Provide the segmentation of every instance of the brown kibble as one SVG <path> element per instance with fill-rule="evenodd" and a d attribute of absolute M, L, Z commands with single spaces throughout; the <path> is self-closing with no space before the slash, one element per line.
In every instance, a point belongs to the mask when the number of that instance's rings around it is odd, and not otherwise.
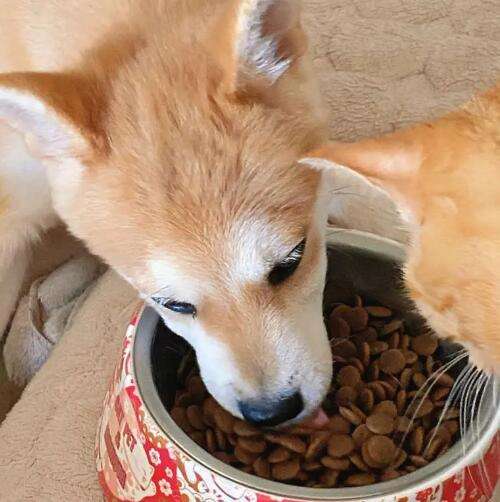
<path fill-rule="evenodd" d="M 385 389 L 380 383 L 378 380 L 374 382 L 369 382 L 367 385 L 373 392 L 375 396 L 379 401 L 385 401 L 387 396 L 386 393 Z"/>
<path fill-rule="evenodd" d="M 406 399 L 407 401 L 406 395 L 406 391 L 402 388 L 396 395 L 396 404 L 398 415 L 403 414 L 404 411 L 406 406 Z"/>
<path fill-rule="evenodd" d="M 423 455 L 426 460 L 429 461 L 433 460 L 438 454 L 441 448 L 446 444 L 441 437 L 437 436 L 429 443 L 429 444 L 426 448 Z"/>
<path fill-rule="evenodd" d="M 346 484 L 349 486 L 363 486 L 375 483 L 377 478 L 371 473 L 359 473 L 350 475 L 346 479 Z"/>
<path fill-rule="evenodd" d="M 406 451 L 400 448 L 397 448 L 395 456 L 395 460 L 391 463 L 391 467 L 394 469 L 399 469 L 406 461 L 408 457 Z"/>
<path fill-rule="evenodd" d="M 360 393 L 358 399 L 358 403 L 362 409 L 366 413 L 370 413 L 373 409 L 375 401 L 374 394 L 372 390 L 368 388 L 364 388 Z"/>
<path fill-rule="evenodd" d="M 428 462 L 424 457 L 417 455 L 410 455 L 410 457 L 409 458 L 413 465 L 414 465 L 417 467 L 423 467 L 428 464 Z"/>
<path fill-rule="evenodd" d="M 359 332 L 355 335 L 356 339 L 362 342 L 368 342 L 366 343 L 372 342 L 378 339 L 378 337 L 376 329 L 372 327 L 368 327 L 364 330 Z"/>
<path fill-rule="evenodd" d="M 188 434 L 193 431 L 193 427 L 191 426 L 187 418 L 186 409 L 179 407 L 174 407 L 170 412 L 171 417 L 182 430 Z"/>
<path fill-rule="evenodd" d="M 215 429 L 214 434 L 215 432 L 215 437 L 217 445 L 218 445 L 218 449 L 221 450 L 225 451 L 227 449 L 228 445 L 227 436 L 219 429 Z"/>
<path fill-rule="evenodd" d="M 313 461 L 307 461 L 302 464 L 302 469 L 307 472 L 312 472 L 317 471 L 323 468 L 323 466 L 320 462 L 316 460 L 311 460 Z"/>
<path fill-rule="evenodd" d="M 417 388 L 418 389 L 422 388 L 425 384 L 427 382 L 427 378 L 423 373 L 417 372 L 418 373 L 414 373 L 412 378 L 413 382 Z"/>
<path fill-rule="evenodd" d="M 263 478 L 268 479 L 270 478 L 271 471 L 269 462 L 263 457 L 259 457 L 253 464 L 253 468 L 256 475 Z"/>
<path fill-rule="evenodd" d="M 333 458 L 329 456 L 326 456 L 321 459 L 321 464 L 326 467 L 333 470 L 343 471 L 348 469 L 350 465 L 349 459 L 343 458 Z"/>
<path fill-rule="evenodd" d="M 346 321 L 353 332 L 357 332 L 363 330 L 367 327 L 368 321 L 368 314 L 366 310 L 362 307 L 355 307 L 353 308 L 344 309 L 337 314 L 337 315 Z"/>
<path fill-rule="evenodd" d="M 237 462 L 237 460 L 235 456 L 226 452 L 222 451 L 217 451 L 212 453 L 213 456 L 217 458 L 221 461 L 227 464 L 233 464 Z"/>
<path fill-rule="evenodd" d="M 418 455 L 422 452 L 424 439 L 424 429 L 420 426 L 415 429 L 412 433 L 410 437 L 410 446 L 411 450 L 414 455 Z"/>
<path fill-rule="evenodd" d="M 335 458 L 340 458 L 349 455 L 355 448 L 355 444 L 351 436 L 344 434 L 332 434 L 329 440 L 328 445 L 328 455 Z"/>
<path fill-rule="evenodd" d="M 402 353 L 405 359 L 405 365 L 410 366 L 418 362 L 418 356 L 414 351 L 410 350 L 402 350 Z"/>
<path fill-rule="evenodd" d="M 370 362 L 370 348 L 368 343 L 366 342 L 362 342 L 358 350 L 358 354 L 361 361 L 364 367 L 366 368 L 369 366 Z"/>
<path fill-rule="evenodd" d="M 370 342 L 369 345 L 370 349 L 370 353 L 372 356 L 380 354 L 388 350 L 388 345 L 385 341 L 375 340 L 377 341 Z"/>
<path fill-rule="evenodd" d="M 238 436 L 237 435 L 233 433 L 234 434 L 228 434 L 227 437 L 228 442 L 234 447 L 237 445 Z"/>
<path fill-rule="evenodd" d="M 341 339 L 332 340 L 331 345 L 332 355 L 342 357 L 343 359 L 347 359 L 351 357 L 355 357 L 357 355 L 357 351 L 356 347 L 352 341 Z"/>
<path fill-rule="evenodd" d="M 458 418 L 460 415 L 459 410 L 454 407 L 449 407 L 444 416 L 443 417 L 444 420 L 449 420 Z"/>
<path fill-rule="evenodd" d="M 427 356 L 425 363 L 425 369 L 428 376 L 429 376 L 433 373 L 434 363 L 434 358 L 431 356 Z"/>
<path fill-rule="evenodd" d="M 205 397 L 207 393 L 205 386 L 200 376 L 194 375 L 188 379 L 187 383 L 187 387 L 188 393 L 192 395 L 196 402 L 201 403 Z"/>
<path fill-rule="evenodd" d="M 381 332 L 382 336 L 390 334 L 395 331 L 400 329 L 403 325 L 403 321 L 399 319 L 395 319 L 390 322 L 384 325 Z"/>
<path fill-rule="evenodd" d="M 328 470 L 320 476 L 320 480 L 322 484 L 325 488 L 332 488 L 336 486 L 339 474 L 337 471 L 332 470 Z"/>
<path fill-rule="evenodd" d="M 207 429 L 205 433 L 205 441 L 207 449 L 210 453 L 214 453 L 217 449 L 217 445 L 215 435 L 213 430 L 211 429 Z"/>
<path fill-rule="evenodd" d="M 366 425 L 369 430 L 375 434 L 383 435 L 387 435 L 392 433 L 394 429 L 394 418 L 386 414 L 380 413 L 375 413 L 366 418 Z"/>
<path fill-rule="evenodd" d="M 389 438 L 385 436 L 379 435 L 375 435 L 368 439 L 366 443 L 367 451 L 370 457 L 378 464 L 384 465 L 388 465 L 394 460 L 396 449 L 394 442 Z M 367 460 L 363 457 L 365 461 Z"/>
<path fill-rule="evenodd" d="M 381 474 L 380 479 L 381 482 L 389 481 L 395 479 L 399 478 L 402 474 L 395 470 L 390 469 L 392 470 L 388 470 Z"/>
<path fill-rule="evenodd" d="M 369 382 L 373 382 L 378 380 L 380 375 L 380 371 L 378 363 L 378 361 L 373 361 L 368 367 L 366 371 L 367 378 Z"/>
<path fill-rule="evenodd" d="M 362 418 L 356 413 L 349 408 L 341 406 L 339 408 L 339 412 L 342 416 L 343 417 L 352 424 L 356 426 L 361 424 L 362 422 Z"/>
<path fill-rule="evenodd" d="M 363 460 L 361 456 L 357 453 L 354 453 L 348 457 L 351 463 L 355 466 L 360 470 L 366 472 L 370 471 L 370 469 Z"/>
<path fill-rule="evenodd" d="M 434 407 L 433 402 L 429 399 L 426 398 L 422 400 L 416 400 L 409 406 L 406 415 L 410 414 L 416 418 L 421 418 L 427 415 L 433 411 Z"/>
<path fill-rule="evenodd" d="M 311 439 L 310 443 L 306 450 L 305 457 L 306 460 L 311 460 L 317 457 L 327 446 L 330 435 L 330 431 L 321 431 L 314 434 Z"/>
<path fill-rule="evenodd" d="M 373 410 L 373 413 L 380 413 L 388 415 L 394 418 L 398 415 L 396 406 L 393 401 L 385 400 L 375 405 L 375 406 Z"/>
<path fill-rule="evenodd" d="M 400 384 L 402 389 L 407 389 L 409 384 L 410 384 L 411 378 L 413 374 L 413 370 L 410 368 L 405 368 L 402 372 L 400 376 Z"/>
<path fill-rule="evenodd" d="M 437 382 L 441 386 L 450 388 L 454 386 L 455 380 L 451 376 L 446 373 L 444 373 L 438 377 Z"/>
<path fill-rule="evenodd" d="M 276 448 L 270 453 L 268 457 L 268 461 L 271 463 L 278 463 L 283 462 L 291 458 L 291 451 L 281 446 Z"/>
<path fill-rule="evenodd" d="M 332 339 L 345 338 L 349 338 L 350 334 L 350 329 L 349 325 L 345 320 L 340 317 L 332 315 L 329 319 L 329 334 Z"/>
<path fill-rule="evenodd" d="M 186 410 L 186 415 L 189 422 L 192 427 L 200 431 L 204 431 L 206 428 L 206 424 L 204 423 L 203 416 L 201 408 L 197 405 L 190 405 Z"/>
<path fill-rule="evenodd" d="M 303 440 L 298 437 L 288 434 L 269 433 L 265 435 L 265 439 L 270 442 L 276 444 L 280 445 L 292 451 L 300 454 L 304 454 L 306 450 L 306 444 Z"/>
<path fill-rule="evenodd" d="M 265 451 L 267 444 L 263 439 L 253 438 L 249 438 L 239 437 L 237 444 L 240 447 L 250 452 L 259 454 Z"/>
<path fill-rule="evenodd" d="M 353 358 L 349 358 L 348 361 L 349 362 L 351 366 L 354 366 L 359 372 L 361 376 L 364 373 L 365 369 L 363 364 L 360 359 L 359 359 L 356 357 L 351 357 Z M 362 383 L 361 380 L 357 384 Z"/>
<path fill-rule="evenodd" d="M 379 361 L 379 366 L 382 371 L 389 374 L 399 374 L 405 367 L 406 362 L 403 353 L 398 349 L 390 349 L 381 354 Z"/>
<path fill-rule="evenodd" d="M 306 471 L 300 470 L 299 471 L 295 477 L 295 481 L 300 481 L 298 482 L 304 483 L 308 481 L 309 480 L 309 476 Z"/>
<path fill-rule="evenodd" d="M 246 465 L 252 465 L 258 457 L 258 454 L 252 453 L 242 448 L 238 445 L 237 444 L 234 450 L 234 454 L 237 460 L 243 464 Z"/>
<path fill-rule="evenodd" d="M 451 389 L 448 387 L 440 387 L 433 391 L 431 398 L 434 403 L 441 401 L 448 395 Z"/>
<path fill-rule="evenodd" d="M 354 441 L 357 448 L 360 448 L 364 442 L 366 442 L 367 439 L 373 435 L 373 434 L 367 426 L 366 424 L 360 424 L 354 431 L 352 435 L 352 437 Z"/>
<path fill-rule="evenodd" d="M 341 434 L 348 434 L 351 429 L 351 423 L 341 415 L 337 414 L 330 417 L 328 428 L 331 432 Z"/>
<path fill-rule="evenodd" d="M 435 336 L 428 333 L 411 338 L 411 346 L 413 351 L 422 356 L 428 356 L 433 354 L 436 350 L 438 346 L 438 342 Z"/>
<path fill-rule="evenodd" d="M 235 433 L 239 436 L 246 437 L 251 437 L 260 435 L 262 433 L 257 428 L 247 422 L 241 420 L 237 420 L 234 424 L 233 429 Z"/>
<path fill-rule="evenodd" d="M 410 338 L 407 334 L 403 334 L 400 338 L 400 344 L 399 348 L 404 351 L 404 350 L 408 350 L 410 346 Z"/>
<path fill-rule="evenodd" d="M 184 408 L 186 408 L 192 404 L 193 404 L 194 400 L 194 395 L 193 397 L 190 393 L 183 391 L 176 396 L 175 405 Z"/>
<path fill-rule="evenodd" d="M 218 428 L 227 434 L 233 433 L 233 427 L 235 419 L 231 414 L 221 407 L 219 407 L 215 410 L 214 415 L 214 420 Z"/>
<path fill-rule="evenodd" d="M 342 386 L 335 394 L 335 402 L 340 406 L 347 406 L 358 398 L 358 393 L 354 387 L 348 386 Z"/>
<path fill-rule="evenodd" d="M 411 422 L 409 418 L 405 416 L 397 416 L 395 420 L 395 431 L 398 432 L 402 433 L 406 433 L 409 431 Z"/>
<path fill-rule="evenodd" d="M 449 421 L 445 421 L 443 424 L 448 430 L 452 436 L 456 434 L 457 433 L 459 429 L 459 425 L 457 421 L 453 420 L 447 420 Z"/>
<path fill-rule="evenodd" d="M 348 386 L 353 387 L 360 382 L 361 378 L 360 372 L 356 367 L 352 366 L 344 366 L 338 373 L 337 378 L 339 385 L 344 386 Z"/>
<path fill-rule="evenodd" d="M 271 468 L 271 474 L 272 478 L 278 481 L 287 481 L 295 478 L 300 470 L 300 464 L 298 458 L 294 458 L 280 463 L 274 464 Z"/>
<path fill-rule="evenodd" d="M 393 312 L 389 309 L 385 307 L 381 306 L 368 306 L 364 308 L 368 313 L 371 316 L 377 318 L 384 318 L 391 317 Z"/>
<path fill-rule="evenodd" d="M 205 435 L 202 431 L 198 430 L 194 430 L 196 431 L 192 432 L 190 437 L 199 445 L 203 448 L 206 448 L 206 442 Z"/>
<path fill-rule="evenodd" d="M 400 341 L 400 336 L 398 332 L 397 331 L 393 333 L 392 333 L 389 338 L 387 342 L 389 347 L 389 349 L 396 349 L 399 347 Z"/>

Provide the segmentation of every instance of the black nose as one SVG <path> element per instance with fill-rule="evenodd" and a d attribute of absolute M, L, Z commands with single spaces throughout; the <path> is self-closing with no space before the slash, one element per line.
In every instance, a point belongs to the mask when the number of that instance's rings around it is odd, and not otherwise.
<path fill-rule="evenodd" d="M 249 401 L 243 401 L 239 403 L 239 407 L 244 419 L 254 425 L 261 426 L 275 426 L 294 418 L 304 409 L 304 405 L 302 397 L 298 391 L 293 394 L 288 396 L 280 396 L 274 399 L 268 399 Z"/>

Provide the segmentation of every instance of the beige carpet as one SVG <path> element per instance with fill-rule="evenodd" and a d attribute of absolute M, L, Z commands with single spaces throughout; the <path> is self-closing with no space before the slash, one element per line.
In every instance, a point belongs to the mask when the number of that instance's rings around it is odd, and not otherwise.
<path fill-rule="evenodd" d="M 487 86 L 500 76 L 500 0 L 305 0 L 305 20 L 311 34 L 315 65 L 326 102 L 330 109 L 332 137 L 347 140 L 391 130 L 397 127 L 432 117 L 459 104 L 470 97 L 474 90 Z M 135 296 L 115 274 L 108 273 L 100 281 L 49 361 L 31 383 L 0 429 L 0 500 L 17 501 L 101 500 L 95 476 L 93 446 L 96 422 L 103 396 L 117 357 L 117 352 Z M 58 379 L 58 384 L 47 387 L 50 380 Z M 87 364 L 80 363 L 86 357 Z"/>

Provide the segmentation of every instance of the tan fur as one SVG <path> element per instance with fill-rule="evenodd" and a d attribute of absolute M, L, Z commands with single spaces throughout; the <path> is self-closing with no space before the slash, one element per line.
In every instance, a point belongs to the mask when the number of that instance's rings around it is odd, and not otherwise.
<path fill-rule="evenodd" d="M 500 85 L 473 100 L 461 109 L 434 122 L 419 125 L 381 138 L 365 140 L 355 144 L 337 144 L 318 151 L 317 155 L 348 166 L 365 175 L 392 194 L 409 218 L 413 233 L 413 242 L 406 267 L 406 282 L 411 296 L 437 333 L 454 338 L 469 348 L 476 364 L 487 370 L 500 372 L 500 336 L 498 330 L 500 322 Z"/>
<path fill-rule="evenodd" d="M 1 19 L 7 26 L 13 54 L 0 53 L 0 68 L 9 73 L 0 74 L 0 117 L 21 133 L 33 156 L 43 161 L 55 210 L 72 232 L 132 283 L 146 299 L 158 293 L 197 305 L 196 319 L 160 309 L 167 323 L 196 346 L 205 378 L 218 356 L 227 369 L 208 377 L 207 384 L 223 405 L 238 415 L 237 399 L 277 398 L 294 387 L 304 387 L 305 413 L 310 413 L 323 397 L 331 377 L 331 362 L 321 314 L 321 299 L 325 265 L 324 226 L 326 221 L 320 173 L 297 163 L 306 153 L 324 143 L 326 136 L 322 107 L 310 73 L 306 40 L 300 24 L 298 1 L 292 0 L 110 0 L 44 1 L 24 0 L 11 6 L 0 0 L 0 10 L 10 10 L 10 19 Z M 306 236 L 308 240 L 304 258 L 294 277 L 278 287 L 272 287 L 266 278 L 271 266 L 288 254 Z M 247 30 L 255 30 L 262 20 L 262 31 L 245 40 Z M 250 17 L 270 6 L 263 19 Z"/>

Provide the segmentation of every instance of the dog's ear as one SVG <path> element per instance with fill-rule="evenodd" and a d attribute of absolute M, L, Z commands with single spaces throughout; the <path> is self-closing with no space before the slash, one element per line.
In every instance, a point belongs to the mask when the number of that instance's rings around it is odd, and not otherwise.
<path fill-rule="evenodd" d="M 216 51 L 219 55 L 219 60 L 223 66 L 226 74 L 226 83 L 231 91 L 237 92 L 242 89 L 253 88 L 259 85 L 269 86 L 273 84 L 289 70 L 297 59 L 306 52 L 307 44 L 300 23 L 300 0 L 234 0 L 230 9 L 223 18 L 216 37 L 217 44 Z"/>
<path fill-rule="evenodd" d="M 74 76 L 42 73 L 13 73 L 0 75 L 0 120 L 17 130 L 23 135 L 32 154 L 46 160 L 55 160 L 65 158 L 84 158 L 94 150 L 98 142 L 95 125 L 95 118 L 89 114 L 89 89 L 86 83 Z"/>
<path fill-rule="evenodd" d="M 395 201 L 406 219 L 418 212 L 419 195 L 418 177 L 423 157 L 423 148 L 419 136 L 419 131 L 407 130 L 373 139 L 367 139 L 354 143 L 330 143 L 310 153 L 299 162 L 323 171 L 330 172 L 335 171 L 336 166 L 344 166 L 363 176 L 375 185 L 387 192 Z"/>

